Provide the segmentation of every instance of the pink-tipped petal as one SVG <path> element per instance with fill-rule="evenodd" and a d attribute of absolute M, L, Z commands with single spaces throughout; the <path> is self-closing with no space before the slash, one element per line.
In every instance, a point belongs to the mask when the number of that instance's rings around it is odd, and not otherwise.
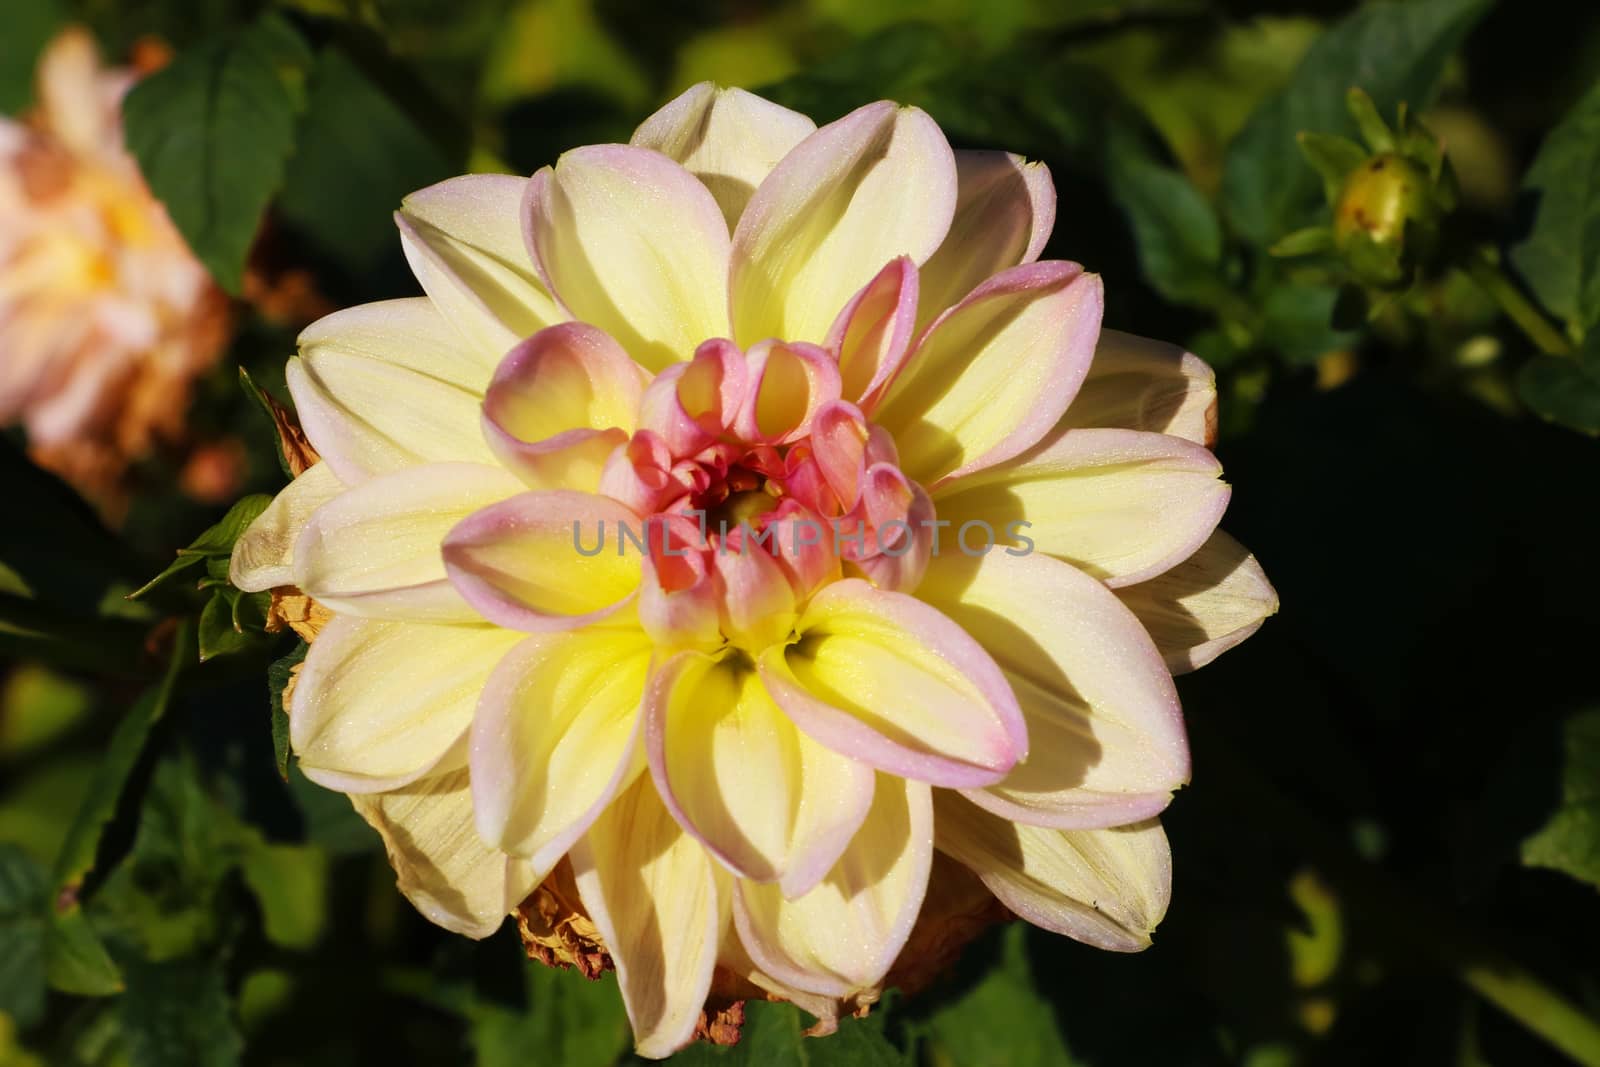
<path fill-rule="evenodd" d="M 845 305 L 829 332 L 825 346 L 838 357 L 842 381 L 842 396 L 861 405 L 869 414 L 905 360 L 916 332 L 919 297 L 919 275 L 914 261 L 903 256 L 891 261 Z"/>
<path fill-rule="evenodd" d="M 950 787 L 980 786 L 1000 781 L 1029 751 L 1026 727 L 1012 691 L 991 657 L 955 623 L 924 603 L 906 595 L 879 590 L 858 579 L 844 579 L 817 592 L 795 626 L 800 638 L 790 645 L 773 647 L 759 657 L 759 669 L 771 695 L 802 729 L 825 745 L 893 774 Z"/>
<path fill-rule="evenodd" d="M 765 341 L 754 345 L 746 355 L 749 377 L 743 403 L 733 421 L 733 429 L 746 442 L 787 443 L 807 434 L 812 419 L 819 409 L 840 396 L 838 364 L 826 350 L 812 344 Z"/>
<path fill-rule="evenodd" d="M 1040 554 L 1015 556 L 996 550 L 978 558 L 947 552 L 934 560 L 917 592 L 991 652 L 1018 698 L 1031 742 L 1031 757 L 997 783 L 965 793 L 973 801 L 1011 820 L 1076 830 L 1119 825 L 1159 813 L 1189 776 L 1189 752 L 1176 690 L 1158 652 L 1135 616 L 1101 583 L 1066 564 Z"/>
<path fill-rule="evenodd" d="M 794 897 L 809 890 L 832 868 L 865 817 L 872 798 L 874 773 L 866 766 L 826 748 L 797 730 L 766 692 L 757 674 L 739 660 L 685 652 L 664 663 L 652 677 L 644 702 L 646 754 L 659 791 L 681 824 L 737 875 L 762 882 L 778 882 L 785 896 Z"/>
<path fill-rule="evenodd" d="M 931 499 L 921 487 L 913 484 L 911 501 L 904 521 L 908 529 L 906 536 L 885 545 L 879 532 L 879 551 L 854 562 L 877 588 L 909 594 L 916 590 L 933 557 L 936 515 Z"/>
<path fill-rule="evenodd" d="M 702 340 L 728 334 L 726 283 L 730 236 L 720 208 L 706 187 L 679 164 L 653 150 L 623 145 L 595 145 L 563 153 L 553 170 L 542 171 L 529 182 L 524 212 L 528 246 L 543 279 L 571 316 L 605 330 L 638 362 L 656 371 L 687 357 Z"/>
<path fill-rule="evenodd" d="M 1033 450 L 1015 460 L 952 483 L 934 494 L 940 516 L 958 527 L 968 522 L 987 523 L 1001 542 L 1061 558 L 1116 587 L 1147 581 L 1190 557 L 1213 533 L 1226 508 L 1231 490 L 1221 479 L 1221 465 L 1208 450 L 1180 438 L 1131 430 L 1057 428 Z"/>
<path fill-rule="evenodd" d="M 924 267 L 918 324 L 925 325 L 992 276 L 1010 268 L 1037 260 L 1050 236 L 1056 216 L 1056 194 L 1050 172 L 1043 163 L 1026 163 L 1021 157 L 1005 152 L 964 150 L 955 153 L 958 183 L 957 207 L 947 238 Z"/>
<path fill-rule="evenodd" d="M 779 886 L 748 881 L 736 882 L 732 916 L 741 942 L 760 969 L 783 983 L 811 993 L 842 998 L 877 987 L 906 943 L 926 893 L 933 852 L 934 822 L 929 787 L 879 774 L 868 815 L 838 862 L 814 888 L 796 899 L 786 899 Z"/>
<path fill-rule="evenodd" d="M 873 418 L 893 434 L 907 475 L 936 491 L 937 484 L 1006 461 L 1033 446 L 1056 425 L 1087 373 L 1099 330 L 1103 299 L 1100 279 L 1071 263 L 1050 261 L 1024 265 L 995 276 L 934 322 L 918 341 L 903 371 L 892 384 Z"/>
<path fill-rule="evenodd" d="M 956 202 L 955 160 L 941 130 L 924 112 L 883 101 L 865 106 L 814 132 L 786 156 L 759 187 L 742 214 L 733 239 L 730 276 L 730 294 L 735 340 L 744 345 L 774 338 L 821 343 L 842 308 L 889 261 L 903 254 L 919 264 L 932 255 L 947 233 Z"/>
<path fill-rule="evenodd" d="M 634 597 L 640 580 L 642 553 L 628 537 L 643 545 L 642 523 L 627 507 L 607 497 L 571 491 L 527 492 L 476 512 L 455 526 L 443 541 L 442 552 L 448 577 L 462 596 L 488 620 L 510 629 L 534 632 L 572 629 L 608 616 Z"/>
<path fill-rule="evenodd" d="M 841 510 L 847 512 L 854 508 L 860 496 L 866 465 L 867 423 L 859 408 L 843 400 L 823 404 L 811 422 L 811 447 L 820 471 L 834 495 Z"/>
<path fill-rule="evenodd" d="M 525 638 L 506 655 L 485 683 L 472 724 L 469 755 L 476 828 L 487 843 L 513 855 L 527 857 L 540 870 L 552 869 L 612 799 L 643 769 L 636 746 L 639 710 L 652 652 L 650 641 L 636 629 L 600 627 L 565 633 L 540 634 Z"/>

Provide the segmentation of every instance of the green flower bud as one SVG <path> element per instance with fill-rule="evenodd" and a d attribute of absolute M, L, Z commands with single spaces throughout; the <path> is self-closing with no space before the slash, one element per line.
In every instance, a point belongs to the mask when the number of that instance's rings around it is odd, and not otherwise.
<path fill-rule="evenodd" d="M 1370 158 L 1347 175 L 1334 208 L 1333 233 L 1334 246 L 1359 282 L 1377 288 L 1391 288 L 1409 283 L 1417 265 L 1430 256 L 1436 244 L 1443 210 L 1433 192 L 1433 181 L 1425 169 L 1407 157 L 1392 153 L 1381 153 Z"/>

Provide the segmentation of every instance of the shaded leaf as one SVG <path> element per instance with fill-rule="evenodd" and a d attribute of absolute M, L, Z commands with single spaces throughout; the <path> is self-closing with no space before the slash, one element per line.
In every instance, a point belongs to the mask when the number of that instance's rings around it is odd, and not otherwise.
<path fill-rule="evenodd" d="M 155 962 L 133 961 L 128 967 L 128 991 L 118 1002 L 118 1013 L 131 1067 L 231 1067 L 239 1062 L 244 1043 L 233 1021 L 231 1004 L 226 990 L 220 960 L 193 960 Z"/>
<path fill-rule="evenodd" d="M 278 18 L 269 19 L 179 54 L 168 67 L 142 80 L 129 92 L 123 106 L 127 143 L 154 194 L 161 200 L 192 250 L 225 289 L 240 292 L 246 259 L 269 201 L 278 189 L 294 142 L 296 102 L 280 71 L 296 33 Z"/>
<path fill-rule="evenodd" d="M 1132 136 L 1115 136 L 1108 158 L 1108 179 L 1114 199 L 1128 216 L 1138 250 L 1143 276 L 1161 295 L 1176 302 L 1209 306 L 1227 289 L 1220 276 L 1223 258 L 1223 236 L 1221 224 L 1211 204 L 1186 176 L 1143 151 Z"/>
<path fill-rule="evenodd" d="M 1015 923 L 1003 933 L 1001 960 L 982 980 L 923 1024 L 937 1061 L 955 1067 L 1063 1067 L 1075 1063 L 1059 1031 L 1051 1005 L 1035 991 L 1033 977 L 1026 957 L 1025 928 Z"/>
<path fill-rule="evenodd" d="M 245 848 L 242 860 L 242 876 L 260 905 L 266 935 L 271 941 L 286 948 L 307 949 L 315 945 L 325 928 L 329 859 L 327 853 L 316 847 L 270 844 L 255 837 Z"/>
<path fill-rule="evenodd" d="M 43 48 L 67 17 L 59 0 L 26 0 L 21 3 L 7 6 L 6 29 L 0 36 L 0 115 L 18 113 L 32 101 L 37 60 Z"/>
<path fill-rule="evenodd" d="M 1600 321 L 1600 84 L 1596 85 L 1546 137 L 1523 182 L 1523 195 L 1533 214 L 1529 233 L 1510 252 L 1511 261 L 1547 309 L 1563 319 L 1587 329 Z"/>
<path fill-rule="evenodd" d="M 285 782 L 289 780 L 290 744 L 289 739 L 289 720 L 284 700 L 284 693 L 296 666 L 303 662 L 309 650 L 309 645 L 302 641 L 291 653 L 277 660 L 268 667 L 267 677 L 271 714 L 271 728 L 276 768 L 279 775 Z"/>
<path fill-rule="evenodd" d="M 1591 335 L 1584 351 L 1575 358 L 1541 355 L 1534 357 L 1520 369 L 1517 378 L 1518 393 L 1523 402 L 1541 418 L 1590 435 L 1600 435 L 1600 360 L 1595 354 L 1600 348 L 1600 332 Z"/>
<path fill-rule="evenodd" d="M 11 844 L 0 844 L 0 1014 L 9 1015 L 25 1027 L 37 1021 L 43 1013 L 46 989 L 45 966 L 45 913 L 49 883 L 46 871 L 21 849 Z"/>
<path fill-rule="evenodd" d="M 51 912 L 46 935 L 47 980 L 50 987 L 58 991 L 83 996 L 107 996 L 123 991 L 124 985 L 121 973 L 80 907 L 75 902 L 69 907 Z"/>
<path fill-rule="evenodd" d="M 1600 888 L 1600 709 L 1591 709 L 1574 715 L 1566 722 L 1564 730 L 1564 762 L 1561 803 L 1544 826 L 1523 841 L 1521 853 L 1523 864 L 1559 870 Z"/>

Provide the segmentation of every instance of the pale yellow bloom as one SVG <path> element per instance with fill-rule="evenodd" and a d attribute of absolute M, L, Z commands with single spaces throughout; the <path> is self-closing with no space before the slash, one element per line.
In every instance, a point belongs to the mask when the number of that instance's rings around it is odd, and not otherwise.
<path fill-rule="evenodd" d="M 1172 671 L 1199 665 L 1247 636 L 1277 604 L 1256 562 L 1215 529 L 1229 496 L 1209 447 L 1215 397 L 1209 369 L 1175 347 L 1101 330 L 1101 280 L 1072 263 L 1039 260 L 1056 211 L 1048 172 L 1005 153 L 953 153 L 929 116 L 882 101 L 824 127 L 745 92 L 699 85 L 664 107 L 625 145 L 578 148 L 532 178 L 466 176 L 414 194 L 396 216 L 407 255 L 427 295 L 340 311 L 305 330 L 287 376 L 304 429 L 319 455 L 239 541 L 231 576 L 242 589 L 296 587 L 334 614 L 316 636 L 290 700 L 291 739 L 308 778 L 346 793 L 383 836 L 404 893 L 440 926 L 482 938 L 544 882 L 523 922 L 541 952 L 589 967 L 601 949 L 615 964 L 640 1053 L 660 1057 L 720 1025 L 702 1012 L 728 985 L 792 999 L 830 1027 L 839 1014 L 874 1002 L 914 935 L 934 900 L 958 923 L 980 913 L 928 886 L 938 853 L 1025 920 L 1113 951 L 1145 948 L 1168 903 L 1170 857 L 1157 817 L 1190 773 Z"/>

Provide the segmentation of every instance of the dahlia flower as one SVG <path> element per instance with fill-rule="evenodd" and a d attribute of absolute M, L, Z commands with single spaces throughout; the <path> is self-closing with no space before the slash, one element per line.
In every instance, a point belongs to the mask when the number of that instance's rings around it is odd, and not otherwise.
<path fill-rule="evenodd" d="M 436 924 L 485 937 L 513 910 L 537 955 L 616 970 L 640 1054 L 661 1057 L 719 1026 L 718 997 L 781 996 L 817 1015 L 819 1030 L 876 999 L 904 952 L 946 952 L 969 908 L 962 886 L 1035 924 L 1113 951 L 1144 948 L 1169 899 L 1169 850 L 1156 818 L 1190 770 L 1172 671 L 1196 667 L 1247 636 L 1276 605 L 1254 559 L 1215 528 L 1229 496 L 1211 451 L 1213 379 L 1202 362 L 1168 345 L 1101 330 L 1102 281 L 1074 263 L 1038 260 L 1056 213 L 1048 171 L 1003 152 L 954 152 L 925 112 L 879 101 L 824 126 L 748 93 L 697 85 L 644 122 L 629 144 L 579 147 L 531 178 L 467 175 L 413 194 L 396 216 L 405 252 L 426 296 L 341 310 L 306 329 L 286 375 L 306 435 L 319 456 L 246 532 L 231 562 L 236 585 L 310 599 L 326 613 L 289 697 L 291 742 L 309 779 L 345 793 L 383 836 L 403 893 Z"/>
<path fill-rule="evenodd" d="M 132 69 L 103 69 L 89 34 L 73 28 L 49 44 L 39 66 L 37 110 L 24 122 L 0 117 L 0 424 L 23 423 L 35 456 L 116 511 L 117 483 L 128 462 L 182 429 L 190 383 L 215 362 L 227 337 L 227 303 L 144 184 L 136 164 L 123 146 L 120 100 L 137 75 Z"/>

